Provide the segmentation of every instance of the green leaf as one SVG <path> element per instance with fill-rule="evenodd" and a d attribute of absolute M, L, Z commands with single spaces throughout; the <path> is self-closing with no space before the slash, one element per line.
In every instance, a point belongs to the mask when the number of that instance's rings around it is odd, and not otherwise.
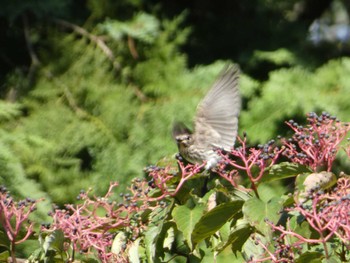
<path fill-rule="evenodd" d="M 294 216 L 289 219 L 289 226 L 292 231 L 306 238 L 310 238 L 311 234 L 310 225 L 305 221 L 298 222 L 298 216 Z M 291 236 L 289 238 L 290 243 L 293 243 L 299 240 L 298 238 Z"/>
<path fill-rule="evenodd" d="M 203 216 L 200 219 L 196 224 L 193 230 L 192 237 L 192 241 L 196 244 L 208 237 L 214 233 L 222 227 L 228 220 L 241 211 L 242 206 L 244 202 L 240 200 L 235 201 L 221 204 L 217 206 L 208 212 Z"/>
<path fill-rule="evenodd" d="M 271 168 L 267 169 L 264 175 L 260 181 L 260 183 L 265 182 L 269 182 L 277 180 L 281 180 L 287 178 L 295 177 L 300 174 L 303 173 L 311 172 L 311 170 L 305 166 L 299 164 L 287 162 L 282 162 L 282 163 L 274 165 Z"/>
<path fill-rule="evenodd" d="M 249 237 L 242 247 L 242 252 L 245 257 L 245 258 L 260 259 L 261 259 L 266 252 L 260 244 L 258 244 L 255 242 L 257 238 L 264 244 L 267 246 L 268 244 L 268 242 L 265 237 L 257 233 L 255 233 L 254 236 L 256 238 Z"/>
<path fill-rule="evenodd" d="M 264 220 L 267 219 L 273 223 L 277 223 L 280 217 L 279 212 L 282 208 L 282 202 L 280 198 L 274 198 L 267 202 L 265 202 L 255 197 L 245 202 L 242 209 L 244 216 L 250 224 L 250 225 L 255 227 L 255 228 L 266 236 L 270 236 L 271 232 L 270 226 Z"/>
<path fill-rule="evenodd" d="M 230 195 L 235 199 L 245 200 L 249 200 L 252 196 L 252 195 L 246 192 L 239 189 L 232 189 L 234 190 L 230 191 Z"/>
<path fill-rule="evenodd" d="M 231 247 L 227 247 L 224 251 L 220 252 L 220 254 L 216 255 L 215 260 L 217 261 L 213 261 L 211 262 L 226 263 L 240 263 L 245 262 L 245 261 L 242 256 L 242 254 L 238 252 L 234 254 L 233 254 L 231 249 L 229 248 Z"/>
<path fill-rule="evenodd" d="M 271 199 L 275 197 L 281 197 L 286 191 L 285 186 L 283 186 L 282 181 L 272 181 L 274 182 L 270 182 L 259 184 L 258 192 L 259 194 L 259 198 L 265 202 L 267 202 Z"/>
<path fill-rule="evenodd" d="M 173 207 L 170 205 L 165 208 L 160 208 L 156 209 L 150 213 L 149 217 L 151 221 L 144 235 L 145 237 L 144 242 L 145 240 L 145 250 L 147 256 L 148 262 L 153 262 L 159 255 L 163 255 L 164 251 L 162 248 L 164 240 L 164 234 L 162 234 L 164 231 L 164 227 L 166 230 L 168 226 L 165 222 L 171 208 Z"/>
<path fill-rule="evenodd" d="M 243 219 L 237 220 L 236 225 L 232 228 L 229 236 L 227 241 L 218 245 L 216 249 L 220 252 L 230 245 L 231 245 L 233 253 L 234 252 L 235 253 L 242 250 L 241 249 L 242 247 L 253 231 L 253 229 L 246 220 Z"/>
<path fill-rule="evenodd" d="M 344 262 L 340 260 L 340 258 L 334 255 L 328 258 L 324 258 L 322 261 L 322 263 L 339 263 Z M 316 260 L 315 262 L 311 262 L 313 263 L 317 263 Z"/>
<path fill-rule="evenodd" d="M 156 226 L 149 226 L 145 234 L 145 244 L 146 252 L 148 259 L 149 262 L 153 262 L 154 257 L 155 259 L 156 251 L 156 246 L 157 236 L 158 236 L 160 232 L 160 228 L 159 228 Z"/>
<path fill-rule="evenodd" d="M 164 239 L 163 244 L 163 248 L 166 249 L 171 250 L 173 243 L 175 239 L 175 232 L 174 227 L 169 227 L 167 231 L 166 232 L 166 237 Z"/>
<path fill-rule="evenodd" d="M 1 252 L 0 255 L 0 262 L 8 262 L 8 258 L 10 257 L 9 251 L 3 251 L 5 252 Z"/>
<path fill-rule="evenodd" d="M 221 242 L 226 242 L 228 239 L 230 234 L 232 221 L 237 221 L 237 219 L 235 215 L 233 218 L 228 221 L 219 229 Z M 242 213 L 239 214 L 242 216 Z"/>
<path fill-rule="evenodd" d="M 324 258 L 324 254 L 319 252 L 306 252 L 302 254 L 301 254 L 299 258 L 294 262 L 299 263 L 309 262 L 311 263 L 322 262 L 320 261 Z"/>
<path fill-rule="evenodd" d="M 219 253 L 216 252 L 211 250 L 211 247 L 207 247 L 209 248 L 203 252 L 205 252 L 204 256 L 201 261 L 201 263 L 211 263 L 215 262 L 222 263 L 240 263 L 245 262 L 242 257 L 240 253 L 233 254 L 230 248 L 231 247 L 228 247 L 223 251 Z"/>
<path fill-rule="evenodd" d="M 140 240 L 142 239 L 138 238 L 132 244 L 128 252 L 129 260 L 132 263 L 139 263 L 140 261 L 139 248 Z"/>
<path fill-rule="evenodd" d="M 52 249 L 58 252 L 63 252 L 64 235 L 62 230 L 56 230 L 52 232 L 52 233 L 45 237 L 45 242 L 44 240 L 43 248 L 46 254 L 49 250 L 51 250 Z"/>
<path fill-rule="evenodd" d="M 176 206 L 173 211 L 172 214 L 174 220 L 178 228 L 183 234 L 185 239 L 191 250 L 192 250 L 192 233 L 195 227 L 195 226 L 200 219 L 203 213 L 203 208 L 202 206 L 198 206 L 190 207 L 187 205 L 184 205 L 180 206 Z"/>
<path fill-rule="evenodd" d="M 115 254 L 119 254 L 123 247 L 126 243 L 126 236 L 124 232 L 119 232 L 115 237 L 112 244 L 111 251 L 111 252 Z"/>

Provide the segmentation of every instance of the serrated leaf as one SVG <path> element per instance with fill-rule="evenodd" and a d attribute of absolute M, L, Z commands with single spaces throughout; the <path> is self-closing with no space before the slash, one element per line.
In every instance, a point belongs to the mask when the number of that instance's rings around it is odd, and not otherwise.
<path fill-rule="evenodd" d="M 250 225 L 255 227 L 255 228 L 266 236 L 270 236 L 271 232 L 270 226 L 264 220 L 267 219 L 273 223 L 277 223 L 280 217 L 279 212 L 282 208 L 282 202 L 280 198 L 274 198 L 267 202 L 265 202 L 255 197 L 245 202 L 242 209 L 244 216 L 250 224 Z"/>
<path fill-rule="evenodd" d="M 202 216 L 193 229 L 192 238 L 193 243 L 196 244 L 202 240 L 208 237 L 217 231 L 231 218 L 236 214 L 240 212 L 244 201 L 237 200 L 235 201 L 221 204 L 217 206 Z"/>
<path fill-rule="evenodd" d="M 164 224 L 166 219 L 169 212 L 172 207 L 171 205 L 170 205 L 165 208 L 159 208 L 154 210 L 149 216 L 149 217 L 151 221 L 144 235 L 145 237 L 144 242 L 145 240 L 145 250 L 147 257 L 148 262 L 153 262 L 157 256 L 157 252 L 160 253 L 164 253 L 163 249 L 159 249 L 159 247 L 162 247 L 163 243 L 163 235 L 161 234 L 164 229 Z"/>
<path fill-rule="evenodd" d="M 159 227 L 155 226 L 149 226 L 145 234 L 145 242 L 146 254 L 149 262 L 153 262 L 154 257 L 155 259 L 156 251 L 156 245 L 157 237 L 159 234 L 161 229 Z"/>
<path fill-rule="evenodd" d="M 300 174 L 303 173 L 311 172 L 311 170 L 305 166 L 299 164 L 287 162 L 283 162 L 272 166 L 271 168 L 267 169 L 264 175 L 260 181 L 260 183 L 267 182 L 269 182 L 277 180 L 281 180 L 287 178 L 295 177 Z"/>
<path fill-rule="evenodd" d="M 173 211 L 172 214 L 174 220 L 178 228 L 183 234 L 185 239 L 191 250 L 192 250 L 192 233 L 194 228 L 196 224 L 200 219 L 203 213 L 203 207 L 199 206 L 189 207 L 185 205 L 181 205 L 183 206 L 176 206 Z"/>

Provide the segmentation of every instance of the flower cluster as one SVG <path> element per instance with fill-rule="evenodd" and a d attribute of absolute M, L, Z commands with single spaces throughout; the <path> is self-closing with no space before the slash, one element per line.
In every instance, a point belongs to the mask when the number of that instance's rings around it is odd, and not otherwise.
<path fill-rule="evenodd" d="M 4 186 L 0 186 L 0 223 L 4 230 L 10 242 L 10 246 L 12 261 L 16 263 L 15 252 L 15 246 L 23 242 L 29 238 L 33 232 L 34 223 L 29 220 L 29 217 L 32 212 L 35 211 L 37 203 L 42 200 L 34 200 L 30 198 L 27 198 L 18 202 L 13 199 L 10 194 Z M 20 232 L 24 230 L 24 234 L 22 237 L 22 232 Z"/>
<path fill-rule="evenodd" d="M 319 116 L 314 113 L 308 114 L 308 119 L 309 124 L 304 127 L 292 120 L 288 121 L 287 124 L 294 132 L 293 138 L 287 139 L 282 139 L 282 143 L 286 148 L 283 154 L 293 162 L 309 166 L 314 171 L 324 168 L 328 171 L 330 171 L 341 143 L 344 139 L 350 129 L 350 125 L 347 123 L 343 123 L 336 119 L 337 118 L 324 112 Z"/>

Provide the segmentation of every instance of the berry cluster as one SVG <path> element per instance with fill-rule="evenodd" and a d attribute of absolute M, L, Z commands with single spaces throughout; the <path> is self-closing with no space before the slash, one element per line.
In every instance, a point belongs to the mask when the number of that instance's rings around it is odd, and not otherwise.
<path fill-rule="evenodd" d="M 183 186 L 185 182 L 192 178 L 203 170 L 205 163 L 200 165 L 196 164 L 188 164 L 186 165 L 179 160 L 178 161 L 179 171 L 175 171 L 174 167 L 169 166 L 163 167 L 151 166 L 146 169 L 147 175 L 151 178 L 149 182 L 150 187 L 155 188 L 161 191 L 161 194 L 150 200 L 158 200 L 158 201 L 162 200 L 166 197 L 171 196 L 175 196 Z M 177 181 L 176 185 L 170 184 L 175 180 Z"/>
<path fill-rule="evenodd" d="M 288 121 L 287 125 L 295 132 L 291 139 L 282 139 L 282 143 L 286 148 L 283 153 L 283 154 L 293 162 L 309 166 L 314 171 L 324 168 L 328 171 L 330 171 L 341 143 L 344 139 L 350 129 L 349 124 L 340 122 L 337 118 L 324 112 L 319 116 L 314 113 L 308 114 L 308 123 L 305 127 L 292 120 Z"/>
<path fill-rule="evenodd" d="M 312 237 L 302 235 L 291 226 L 289 218 L 285 227 L 278 225 L 274 225 L 272 222 L 266 221 L 271 227 L 277 236 L 274 240 L 274 251 L 270 251 L 265 244 L 261 243 L 260 246 L 263 247 L 268 257 L 263 260 L 270 260 L 273 262 L 294 262 L 294 260 L 301 251 L 304 244 L 311 245 L 321 244 L 326 258 L 330 256 L 328 241 L 333 240 L 332 242 L 341 242 L 345 250 L 337 252 L 344 258 L 346 253 L 350 248 L 350 215 L 349 211 L 350 203 L 350 177 L 343 177 L 338 180 L 337 186 L 327 193 L 323 190 L 316 188 L 308 191 L 309 202 L 303 203 L 298 203 L 289 208 L 285 208 L 285 212 L 291 215 L 296 215 L 304 219 L 315 233 Z M 258 259 L 253 262 L 263 262 Z"/>
<path fill-rule="evenodd" d="M 10 248 L 12 261 L 16 263 L 15 250 L 16 245 L 22 243 L 30 237 L 34 231 L 33 229 L 34 223 L 29 220 L 29 217 L 32 212 L 36 210 L 36 204 L 42 200 L 34 200 L 30 198 L 26 198 L 25 200 L 15 201 L 12 197 L 8 191 L 5 186 L 0 186 L 0 223 L 4 230 L 10 242 Z"/>
<path fill-rule="evenodd" d="M 152 197 L 151 193 L 154 188 L 155 180 L 151 183 L 143 179 L 136 178 L 132 182 L 131 187 L 125 192 L 119 194 L 119 198 L 113 197 L 113 189 L 119 184 L 115 183 L 111 183 L 108 192 L 102 197 L 89 197 L 89 191 L 81 191 L 77 198 L 82 202 L 76 205 L 67 204 L 64 209 L 54 209 L 50 214 L 53 218 L 53 223 L 50 225 L 44 225 L 42 230 L 51 233 L 57 230 L 61 230 L 73 248 L 73 251 L 77 251 L 81 254 L 89 254 L 96 252 L 98 258 L 103 262 L 127 262 L 127 254 L 128 250 L 132 244 L 143 232 L 147 223 L 143 214 L 165 206 L 164 196 L 160 197 Z M 125 238 L 118 254 L 111 250 L 113 241 L 118 233 L 122 233 Z M 160 168 L 155 169 L 160 172 Z"/>
<path fill-rule="evenodd" d="M 258 195 L 256 185 L 256 183 L 260 181 L 263 176 L 266 169 L 270 167 L 275 164 L 283 149 L 276 146 L 274 140 L 271 140 L 267 143 L 263 145 L 259 145 L 256 147 L 247 147 L 246 137 L 242 138 L 238 137 L 238 139 L 240 146 L 234 149 L 232 149 L 230 153 L 223 153 L 222 151 L 218 151 L 218 153 L 222 158 L 222 159 L 217 168 L 216 171 L 220 176 L 232 184 L 236 188 L 240 188 L 237 183 L 240 172 L 244 172 L 250 181 L 252 190 Z M 227 169 L 227 167 L 232 167 L 232 169 Z"/>

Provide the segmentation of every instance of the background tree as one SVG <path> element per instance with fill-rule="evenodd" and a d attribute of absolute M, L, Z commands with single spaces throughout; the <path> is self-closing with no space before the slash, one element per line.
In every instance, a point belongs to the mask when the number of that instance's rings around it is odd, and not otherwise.
<path fill-rule="evenodd" d="M 110 1 L 14 1 L 3 3 L 0 12 L 0 73 L 1 93 L 0 114 L 0 184 L 5 184 L 15 196 L 46 197 L 47 203 L 38 208 L 42 218 L 46 218 L 48 206 L 52 203 L 60 205 L 74 201 L 79 189 L 92 187 L 99 193 L 104 193 L 111 180 L 118 180 L 123 187 L 134 177 L 142 176 L 142 168 L 165 157 L 172 161 L 177 148 L 169 136 L 173 120 L 185 120 L 190 124 L 197 104 L 225 64 L 232 61 L 241 65 L 242 71 L 241 90 L 244 102 L 240 122 L 240 133 L 246 130 L 253 145 L 287 132 L 282 122 L 289 118 L 299 121 L 310 111 L 327 111 L 347 122 L 349 114 L 350 85 L 349 34 L 349 6 L 347 1 L 221 1 L 220 5 L 211 1 L 154 1 L 145 3 L 136 0 Z M 341 159 L 336 164 L 343 170 L 348 170 L 348 164 Z"/>

